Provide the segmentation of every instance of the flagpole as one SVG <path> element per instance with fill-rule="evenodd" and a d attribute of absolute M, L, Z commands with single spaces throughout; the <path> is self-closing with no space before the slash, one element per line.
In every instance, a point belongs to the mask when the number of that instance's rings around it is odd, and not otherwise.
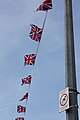
<path fill-rule="evenodd" d="M 79 120 L 78 115 L 78 105 L 77 94 L 78 96 L 77 88 L 76 73 L 75 57 L 74 42 L 74 36 L 73 25 L 73 21 L 72 6 L 72 0 L 64 0 L 65 2 L 64 1 L 65 7 L 65 28 L 66 34 L 65 49 L 65 74 L 66 76 L 65 87 L 69 87 L 69 97 L 70 101 L 69 99 L 70 108 L 66 110 L 66 120 Z"/>

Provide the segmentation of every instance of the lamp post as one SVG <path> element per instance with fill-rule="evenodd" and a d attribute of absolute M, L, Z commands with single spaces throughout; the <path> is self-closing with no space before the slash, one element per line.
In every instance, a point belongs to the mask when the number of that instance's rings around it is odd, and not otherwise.
<path fill-rule="evenodd" d="M 65 2 L 64 1 L 65 7 L 65 34 L 66 32 L 65 36 L 66 34 L 65 49 L 65 77 L 66 75 L 65 80 L 66 78 L 65 83 L 65 87 L 69 87 L 69 102 L 70 108 L 66 110 L 66 120 L 79 120 L 78 115 L 78 106 L 77 97 L 78 93 L 77 90 L 76 75 L 75 59 L 75 55 L 74 44 L 74 37 L 73 26 L 73 22 L 72 7 L 72 0 L 64 0 Z"/>

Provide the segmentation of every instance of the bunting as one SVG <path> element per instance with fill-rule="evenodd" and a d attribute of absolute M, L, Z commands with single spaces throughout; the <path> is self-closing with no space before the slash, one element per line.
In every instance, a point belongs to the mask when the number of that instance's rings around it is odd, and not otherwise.
<path fill-rule="evenodd" d="M 18 117 L 14 120 L 24 120 L 24 118 L 22 117 Z"/>
<path fill-rule="evenodd" d="M 52 9 L 52 0 L 46 0 L 41 4 L 40 5 L 37 9 L 36 11 L 46 11 Z"/>
<path fill-rule="evenodd" d="M 32 40 L 34 40 L 38 42 L 40 42 L 42 33 L 42 28 L 39 28 L 38 26 L 31 24 L 31 32 L 29 33 L 29 37 L 30 36 Z"/>
<path fill-rule="evenodd" d="M 24 112 L 25 114 L 26 110 L 26 107 L 19 105 L 17 107 L 17 112 L 19 113 Z"/>
<path fill-rule="evenodd" d="M 36 57 L 36 54 L 28 54 L 30 55 L 25 55 L 24 58 L 24 62 L 25 60 L 24 65 L 24 66 L 27 65 L 34 65 Z"/>
<path fill-rule="evenodd" d="M 47 15 L 48 10 L 52 9 L 52 0 L 44 0 L 39 6 L 36 10 L 37 11 L 46 11 L 45 18 L 44 19 L 42 28 L 40 28 L 37 26 L 33 24 L 30 24 L 31 28 L 31 30 L 29 34 L 29 36 L 30 38 L 38 43 L 36 51 L 36 54 L 29 54 L 24 56 L 24 66 L 29 65 L 34 66 L 30 68 L 32 68 L 31 74 L 30 74 L 26 77 L 21 79 L 21 83 L 22 81 L 21 86 L 22 86 L 28 84 L 27 87 L 28 85 L 28 88 L 27 93 L 23 95 L 23 97 L 19 100 L 20 102 L 26 100 L 28 100 L 30 86 L 31 84 L 32 75 L 34 68 L 35 62 L 39 48 L 40 43 L 42 34 L 44 27 L 46 21 Z M 26 111 L 26 106 L 21 105 L 17 105 L 17 112 L 20 113 L 25 113 Z M 24 120 L 24 117 L 18 117 L 14 120 Z M 27 105 L 27 102 L 26 103 Z M 24 115 L 25 117 L 25 114 Z"/>
<path fill-rule="evenodd" d="M 33 76 L 29 75 L 25 78 L 22 78 L 22 84 L 20 85 L 26 84 L 30 84 L 31 83 L 31 79 L 32 77 Z"/>
<path fill-rule="evenodd" d="M 27 101 L 28 97 L 28 93 L 27 93 L 19 100 L 22 101 L 26 99 Z"/>

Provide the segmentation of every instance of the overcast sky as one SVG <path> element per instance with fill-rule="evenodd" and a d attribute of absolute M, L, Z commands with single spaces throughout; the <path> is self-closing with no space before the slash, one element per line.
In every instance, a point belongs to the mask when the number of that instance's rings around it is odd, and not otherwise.
<path fill-rule="evenodd" d="M 32 82 L 30 87 L 28 103 L 27 104 L 27 111 L 26 115 L 17 113 L 16 110 L 17 105 L 21 104 L 22 105 L 26 105 L 25 101 L 19 103 L 19 99 L 28 91 L 28 85 L 22 86 L 21 85 L 21 79 L 29 74 L 30 74 L 31 70 L 32 70 L 32 66 L 25 66 L 24 68 L 24 55 L 31 53 L 35 53 L 38 44 L 36 41 L 32 41 L 29 36 L 30 28 L 30 24 L 34 24 L 40 27 L 42 27 L 43 22 L 45 14 L 45 12 L 32 12 L 44 1 L 42 0 L 34 0 L 36 1 L 30 0 L 0 0 L 0 120 L 15 120 L 15 118 L 21 116 L 25 117 L 26 120 L 60 120 L 65 119 L 65 112 L 59 113 L 59 92 L 65 88 L 65 42 L 64 21 L 64 0 L 53 0 L 53 9 L 48 12 L 48 14 L 40 45 L 33 74 L 32 78 Z M 76 66 L 76 70 L 78 89 L 80 92 L 80 37 L 80 4 L 79 0 L 73 0 L 73 4 L 74 26 L 74 30 L 75 48 Z M 80 95 L 78 98 L 79 104 L 80 106 Z M 79 110 L 79 116 L 80 114 L 80 108 Z"/>

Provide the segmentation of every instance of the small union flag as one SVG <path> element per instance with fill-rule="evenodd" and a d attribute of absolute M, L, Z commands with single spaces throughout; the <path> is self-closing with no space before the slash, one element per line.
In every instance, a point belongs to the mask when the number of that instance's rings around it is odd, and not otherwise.
<path fill-rule="evenodd" d="M 19 100 L 22 101 L 25 99 L 28 99 L 28 93 L 27 93 Z"/>
<path fill-rule="evenodd" d="M 24 120 L 24 118 L 22 117 L 18 117 L 14 120 Z"/>
<path fill-rule="evenodd" d="M 24 66 L 27 65 L 34 65 L 36 57 L 36 54 L 28 54 L 30 55 L 25 55 L 24 57 L 25 63 L 24 61 Z"/>
<path fill-rule="evenodd" d="M 17 112 L 19 113 L 24 112 L 25 114 L 26 110 L 26 107 L 19 105 L 17 107 Z"/>
<path fill-rule="evenodd" d="M 52 0 L 46 0 L 41 4 L 40 5 L 37 9 L 36 11 L 46 11 L 52 9 Z"/>
<path fill-rule="evenodd" d="M 20 85 L 26 84 L 30 84 L 31 83 L 31 79 L 32 77 L 33 76 L 29 75 L 27 77 L 22 79 L 22 84 Z"/>
<path fill-rule="evenodd" d="M 29 33 L 29 37 L 30 36 L 32 40 L 34 40 L 38 42 L 40 42 L 42 34 L 42 28 L 39 28 L 38 26 L 31 24 L 31 32 Z"/>

